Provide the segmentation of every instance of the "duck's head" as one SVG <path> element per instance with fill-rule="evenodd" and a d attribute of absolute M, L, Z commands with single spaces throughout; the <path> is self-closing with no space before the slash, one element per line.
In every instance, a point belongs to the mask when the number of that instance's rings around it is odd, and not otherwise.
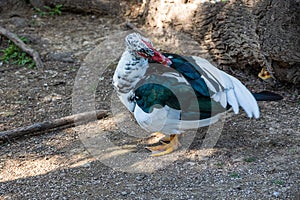
<path fill-rule="evenodd" d="M 138 57 L 142 57 L 147 59 L 151 59 L 166 66 L 168 66 L 172 64 L 171 60 L 163 55 L 158 51 L 154 48 L 152 42 L 147 38 L 141 36 L 140 34 L 136 33 L 132 33 L 128 35 L 125 40 L 126 42 L 127 50 L 134 56 L 138 58 Z"/>

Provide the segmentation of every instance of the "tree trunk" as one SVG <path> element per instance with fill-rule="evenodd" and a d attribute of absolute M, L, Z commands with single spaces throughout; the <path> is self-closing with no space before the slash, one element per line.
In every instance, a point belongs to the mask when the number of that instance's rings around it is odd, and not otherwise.
<path fill-rule="evenodd" d="M 300 0 L 289 0 L 285 1 L 279 0 L 231 0 L 211 3 L 215 1 L 207 1 L 203 3 L 200 0 L 188 1 L 177 0 L 169 1 L 150 0 L 150 5 L 146 18 L 146 22 L 151 26 L 163 30 L 170 28 L 189 33 L 213 59 L 217 63 L 222 67 L 229 66 L 242 69 L 247 68 L 255 69 L 258 73 L 264 66 L 279 80 L 296 84 L 300 84 L 300 39 L 299 35 L 300 31 Z"/>

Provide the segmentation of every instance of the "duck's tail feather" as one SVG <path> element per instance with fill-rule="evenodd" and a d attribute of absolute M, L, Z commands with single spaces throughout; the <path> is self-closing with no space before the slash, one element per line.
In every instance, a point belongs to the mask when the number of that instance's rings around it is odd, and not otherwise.
<path fill-rule="evenodd" d="M 261 91 L 263 92 L 256 93 L 252 93 L 254 97 L 257 101 L 278 101 L 283 99 L 284 98 L 280 95 L 269 91 Z"/>

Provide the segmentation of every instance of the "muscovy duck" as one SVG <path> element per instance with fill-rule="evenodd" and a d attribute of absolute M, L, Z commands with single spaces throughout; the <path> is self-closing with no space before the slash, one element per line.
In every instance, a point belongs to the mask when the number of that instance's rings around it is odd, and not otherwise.
<path fill-rule="evenodd" d="M 239 111 L 241 106 L 250 118 L 254 117 L 258 118 L 260 114 L 258 105 L 256 100 L 279 100 L 283 98 L 275 93 L 267 92 L 253 94 L 236 78 L 215 67 L 205 59 L 194 56 L 182 56 L 174 54 L 165 53 L 161 53 L 154 48 L 151 41 L 137 33 L 132 33 L 127 36 L 125 40 L 126 44 L 126 49 L 119 62 L 113 77 L 113 84 L 121 101 L 134 116 L 138 124 L 144 129 L 150 132 L 160 132 L 166 135 L 161 145 L 146 148 L 155 153 L 150 156 L 159 156 L 167 154 L 177 149 L 180 145 L 178 138 L 178 134 L 182 133 L 184 130 L 207 126 L 218 121 L 220 114 L 231 108 L 236 115 Z"/>

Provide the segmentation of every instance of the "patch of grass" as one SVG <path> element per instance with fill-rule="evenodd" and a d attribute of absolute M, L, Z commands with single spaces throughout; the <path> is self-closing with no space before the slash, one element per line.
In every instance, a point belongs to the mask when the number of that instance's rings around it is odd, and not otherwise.
<path fill-rule="evenodd" d="M 254 157 L 249 157 L 242 159 L 246 162 L 250 162 L 248 163 L 252 162 L 255 162 L 256 160 L 256 158 Z"/>
<path fill-rule="evenodd" d="M 47 9 L 50 16 L 59 15 L 61 15 L 62 11 L 63 5 L 59 4 L 60 5 L 57 5 L 53 8 L 46 6 L 44 7 Z"/>
<path fill-rule="evenodd" d="M 290 153 L 297 153 L 298 152 L 297 148 L 292 148 L 287 151 Z"/>
<path fill-rule="evenodd" d="M 11 41 L 9 39 L 8 44 L 9 46 L 5 49 L 0 51 L 3 53 L 3 54 L 0 59 L 4 62 L 8 64 L 10 63 L 22 66 L 26 66 L 29 68 L 33 68 L 35 65 L 35 63 L 33 59 L 28 55 L 24 52 Z M 28 42 L 28 39 L 25 37 L 20 37 L 20 38 L 24 43 Z"/>
<path fill-rule="evenodd" d="M 15 112 L 9 111 L 3 111 L 5 112 L 0 112 L 0 116 L 3 117 L 10 117 L 15 115 Z"/>
<path fill-rule="evenodd" d="M 224 162 L 220 162 L 216 163 L 216 166 L 218 166 L 218 168 L 223 168 L 224 166 Z"/>
<path fill-rule="evenodd" d="M 285 181 L 278 179 L 277 179 L 273 181 L 274 184 L 279 185 L 284 185 L 285 183 Z"/>
<path fill-rule="evenodd" d="M 94 92 L 97 90 L 98 84 L 91 84 L 88 91 L 93 93 Z"/>
<path fill-rule="evenodd" d="M 38 15 L 42 17 L 46 16 L 50 16 L 61 15 L 62 13 L 63 5 L 59 4 L 60 5 L 57 5 L 53 8 L 52 8 L 48 6 L 44 6 L 44 7 L 46 11 L 44 11 L 38 8 L 34 8 L 34 9 L 37 13 Z"/>
<path fill-rule="evenodd" d="M 43 11 L 40 9 L 35 7 L 34 9 L 39 16 L 43 17 L 47 15 L 47 12 Z"/>
<path fill-rule="evenodd" d="M 237 172 L 233 172 L 228 175 L 232 178 L 240 178 L 240 176 Z"/>

